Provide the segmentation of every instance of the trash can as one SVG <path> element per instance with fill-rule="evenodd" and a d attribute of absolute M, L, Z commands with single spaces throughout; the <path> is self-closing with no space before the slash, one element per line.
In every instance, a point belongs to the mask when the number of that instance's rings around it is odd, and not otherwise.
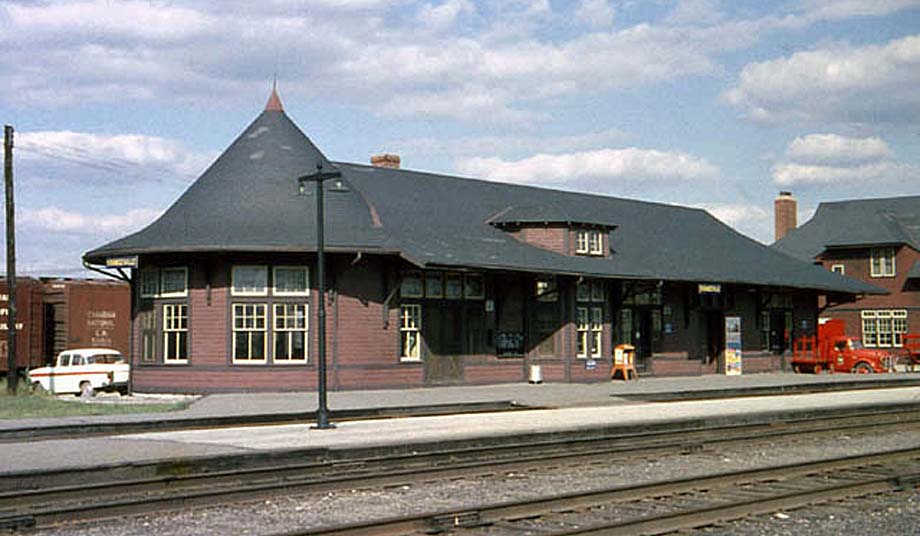
<path fill-rule="evenodd" d="M 528 380 L 530 384 L 542 384 L 543 379 L 542 374 L 542 370 L 540 365 L 530 365 L 529 372 L 529 378 Z"/>

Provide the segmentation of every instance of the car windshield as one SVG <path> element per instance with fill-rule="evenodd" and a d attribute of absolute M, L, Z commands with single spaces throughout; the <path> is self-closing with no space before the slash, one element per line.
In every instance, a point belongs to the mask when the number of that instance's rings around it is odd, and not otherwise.
<path fill-rule="evenodd" d="M 850 342 L 850 348 L 853 349 L 863 349 L 864 347 L 859 339 L 851 339 Z"/>

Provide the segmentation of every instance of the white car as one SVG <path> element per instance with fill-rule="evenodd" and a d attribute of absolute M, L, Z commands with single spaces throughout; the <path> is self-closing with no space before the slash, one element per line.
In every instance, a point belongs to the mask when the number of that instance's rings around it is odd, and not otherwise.
<path fill-rule="evenodd" d="M 29 372 L 29 380 L 33 387 L 55 394 L 71 393 L 81 395 L 92 396 L 96 390 L 116 390 L 123 393 L 127 391 L 130 366 L 126 363 L 124 357 L 116 350 L 103 348 L 68 349 L 58 355 L 54 365 L 35 369 Z"/>

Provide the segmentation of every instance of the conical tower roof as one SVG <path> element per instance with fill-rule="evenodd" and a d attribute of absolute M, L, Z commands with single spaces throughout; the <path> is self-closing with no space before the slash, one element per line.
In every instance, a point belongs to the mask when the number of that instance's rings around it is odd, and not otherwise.
<path fill-rule="evenodd" d="M 315 249 L 315 185 L 299 188 L 298 177 L 315 173 L 319 164 L 325 172 L 337 169 L 284 112 L 274 87 L 265 109 L 160 218 L 143 230 L 89 252 L 84 257 L 89 262 L 101 262 L 108 256 L 177 251 L 310 251 Z M 383 242 L 383 233 L 365 198 L 344 180 L 326 182 L 326 243 L 329 248 L 374 249 Z"/>

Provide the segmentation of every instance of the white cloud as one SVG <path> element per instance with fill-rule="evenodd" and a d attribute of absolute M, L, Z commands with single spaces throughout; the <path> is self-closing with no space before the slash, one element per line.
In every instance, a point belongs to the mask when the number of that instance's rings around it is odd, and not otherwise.
<path fill-rule="evenodd" d="M 470 14 L 475 12 L 475 6 L 468 0 L 446 0 L 439 5 L 425 4 L 421 9 L 419 13 L 418 18 L 424 29 L 437 30 L 442 30 L 450 27 L 454 25 L 458 17 L 464 14 Z"/>
<path fill-rule="evenodd" d="M 836 20 L 853 18 L 857 17 L 882 16 L 920 5 L 920 0 L 805 0 L 801 6 L 809 17 L 822 20 Z"/>
<path fill-rule="evenodd" d="M 487 158 L 477 157 L 461 159 L 457 166 L 459 172 L 473 177 L 527 184 L 562 184 L 580 181 L 615 180 L 621 181 L 651 179 L 687 181 L 715 178 L 719 172 L 718 168 L 701 158 L 681 152 L 625 148 L 621 149 L 605 149 L 564 154 L 540 154 L 517 161 L 508 161 L 498 158 Z"/>
<path fill-rule="evenodd" d="M 894 153 L 885 141 L 877 137 L 856 138 L 833 134 L 811 134 L 795 138 L 786 149 L 786 160 L 776 163 L 772 168 L 772 176 L 775 183 L 780 186 L 803 185 L 858 184 L 912 180 L 920 179 L 920 170 L 910 165 L 897 163 Z"/>
<path fill-rule="evenodd" d="M 784 186 L 799 184 L 825 185 L 843 183 L 862 183 L 883 181 L 914 180 L 920 178 L 915 167 L 888 161 L 882 161 L 849 166 L 813 165 L 793 163 L 782 163 L 774 165 L 772 172 L 775 183 Z"/>
<path fill-rule="evenodd" d="M 539 119 L 547 99 L 669 82 L 683 77 L 719 74 L 720 54 L 754 45 L 768 32 L 782 28 L 801 28 L 823 18 L 847 16 L 829 3 L 813 4 L 791 14 L 729 19 L 711 0 L 691 0 L 679 4 L 669 17 L 611 30 L 612 1 L 585 0 L 573 8 L 601 24 L 594 32 L 558 33 L 558 18 L 573 11 L 554 12 L 548 0 L 511 0 L 477 3 L 467 0 L 324 0 L 306 3 L 276 0 L 254 3 L 235 0 L 215 4 L 201 0 L 147 1 L 62 0 L 57 2 L 0 4 L 0 84 L 7 88 L 2 98 L 10 104 L 48 107 L 127 100 L 181 101 L 208 106 L 229 106 L 262 94 L 272 72 L 278 72 L 285 97 L 362 105 L 385 117 L 450 118 L 474 122 Z M 751 100 L 752 114 L 759 106 L 756 95 L 739 85 L 739 101 Z M 904 9 L 907 3 L 890 1 L 885 10 Z"/>
<path fill-rule="evenodd" d="M 582 23 L 591 27 L 609 27 L 613 22 L 615 10 L 608 0 L 581 0 L 575 10 L 575 17 Z"/>
<path fill-rule="evenodd" d="M 117 235 L 135 231 L 151 222 L 159 215 L 158 211 L 147 209 L 133 209 L 122 215 L 101 215 L 73 212 L 52 206 L 39 209 L 22 209 L 17 216 L 17 224 L 27 230 L 37 230 L 68 234 Z"/>
<path fill-rule="evenodd" d="M 791 142 L 786 153 L 789 158 L 799 163 L 826 164 L 844 164 L 893 158 L 894 154 L 886 142 L 877 137 L 861 138 L 846 137 L 834 134 L 811 134 L 802 137 L 798 137 Z"/>
<path fill-rule="evenodd" d="M 745 109 L 752 119 L 772 122 L 787 121 L 827 121 L 861 123 L 893 123 L 917 121 L 920 117 L 920 96 L 915 89 L 920 83 L 920 34 L 891 41 L 886 44 L 857 47 L 842 45 L 795 53 L 789 57 L 749 64 L 744 67 L 736 85 L 724 94 L 728 102 Z"/>
<path fill-rule="evenodd" d="M 171 174 L 188 180 L 197 177 L 215 156 L 191 151 L 179 142 L 159 137 L 131 134 L 113 135 L 109 136 L 68 131 L 38 131 L 18 133 L 16 141 L 17 148 L 30 158 L 50 158 L 101 169 L 134 175 L 139 172 L 157 172 Z"/>
<path fill-rule="evenodd" d="M 621 142 L 629 136 L 618 128 L 598 131 L 581 134 L 555 136 L 544 133 L 540 135 L 498 136 L 488 136 L 457 138 L 422 138 L 398 140 L 386 144 L 382 151 L 396 151 L 404 153 L 420 152 L 425 153 L 440 153 L 456 156 L 469 156 L 485 154 L 494 154 L 497 149 L 504 154 L 519 152 L 530 154 L 545 152 L 566 152 L 607 147 L 614 143 Z"/>

